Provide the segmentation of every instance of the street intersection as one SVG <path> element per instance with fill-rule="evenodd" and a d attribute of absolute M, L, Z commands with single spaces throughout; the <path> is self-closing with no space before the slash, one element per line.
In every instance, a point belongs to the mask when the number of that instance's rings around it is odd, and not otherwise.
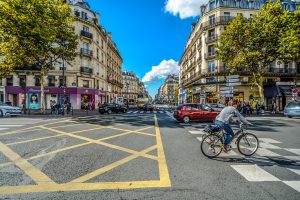
<path fill-rule="evenodd" d="M 185 124 L 175 122 L 172 118 L 171 111 L 167 109 L 162 112 L 146 112 L 142 113 L 133 111 L 125 114 L 97 115 L 74 117 L 44 119 L 12 118 L 1 119 L 0 126 L 7 128 L 0 131 L 0 199 L 128 199 L 277 199 L 300 199 L 300 162 L 299 119 L 289 119 L 281 117 L 254 117 L 249 119 L 255 126 L 251 127 L 249 131 L 254 133 L 260 138 L 260 148 L 254 156 L 250 157 L 241 156 L 234 147 L 230 153 L 221 155 L 216 159 L 208 159 L 201 154 L 200 145 L 203 133 L 202 129 L 208 122 Z"/>

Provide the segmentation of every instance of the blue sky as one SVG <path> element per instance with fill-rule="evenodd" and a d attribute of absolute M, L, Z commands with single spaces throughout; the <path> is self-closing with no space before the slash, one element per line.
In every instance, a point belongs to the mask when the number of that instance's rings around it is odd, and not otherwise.
<path fill-rule="evenodd" d="M 172 71 L 176 63 L 171 60 L 178 61 L 182 55 L 186 41 L 191 29 L 191 23 L 195 21 L 196 17 L 183 16 L 179 15 L 175 16 L 177 14 L 181 14 L 179 10 L 180 6 L 173 9 L 175 13 L 166 12 L 165 6 L 168 1 L 162 0 L 86 0 L 91 5 L 92 9 L 100 13 L 100 21 L 107 31 L 112 33 L 113 39 L 117 44 L 123 58 L 123 70 L 134 71 L 141 80 L 146 73 L 151 71 L 153 66 L 159 66 L 168 65 L 167 70 Z M 147 89 L 152 97 L 156 94 L 159 86 L 163 83 L 163 78 L 159 77 L 160 72 L 154 70 L 143 80 L 153 80 L 150 82 L 145 82 Z M 175 3 L 181 2 L 179 0 Z"/>

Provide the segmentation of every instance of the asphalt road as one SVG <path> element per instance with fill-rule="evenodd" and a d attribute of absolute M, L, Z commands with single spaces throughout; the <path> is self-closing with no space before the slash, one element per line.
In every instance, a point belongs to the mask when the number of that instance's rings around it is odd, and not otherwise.
<path fill-rule="evenodd" d="M 300 119 L 289 119 L 281 117 L 260 117 L 248 118 L 254 125 L 249 131 L 255 133 L 261 141 L 258 153 L 249 158 L 241 156 L 235 149 L 227 155 L 222 153 L 218 159 L 208 159 L 202 155 L 200 150 L 201 130 L 208 123 L 194 123 L 187 125 L 175 122 L 172 118 L 171 113 L 166 107 L 157 112 L 143 112 L 133 110 L 126 114 L 100 115 L 59 119 L 42 119 L 14 118 L 0 119 L 0 199 L 238 199 L 300 199 Z"/>

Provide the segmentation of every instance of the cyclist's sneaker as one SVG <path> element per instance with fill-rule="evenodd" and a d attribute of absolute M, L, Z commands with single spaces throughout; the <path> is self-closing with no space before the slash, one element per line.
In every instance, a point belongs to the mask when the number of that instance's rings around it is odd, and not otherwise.
<path fill-rule="evenodd" d="M 227 146 L 223 145 L 223 150 L 225 153 L 229 153 L 227 152 L 231 151 L 232 148 L 231 145 L 225 145 Z"/>

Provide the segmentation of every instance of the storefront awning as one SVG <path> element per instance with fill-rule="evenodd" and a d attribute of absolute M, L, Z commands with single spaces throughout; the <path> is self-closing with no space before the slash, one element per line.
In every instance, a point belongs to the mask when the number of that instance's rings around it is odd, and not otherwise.
<path fill-rule="evenodd" d="M 292 90 L 291 86 L 281 85 L 279 85 L 267 87 L 264 89 L 264 96 L 268 98 L 269 97 L 285 96 L 289 96 L 292 95 Z"/>

